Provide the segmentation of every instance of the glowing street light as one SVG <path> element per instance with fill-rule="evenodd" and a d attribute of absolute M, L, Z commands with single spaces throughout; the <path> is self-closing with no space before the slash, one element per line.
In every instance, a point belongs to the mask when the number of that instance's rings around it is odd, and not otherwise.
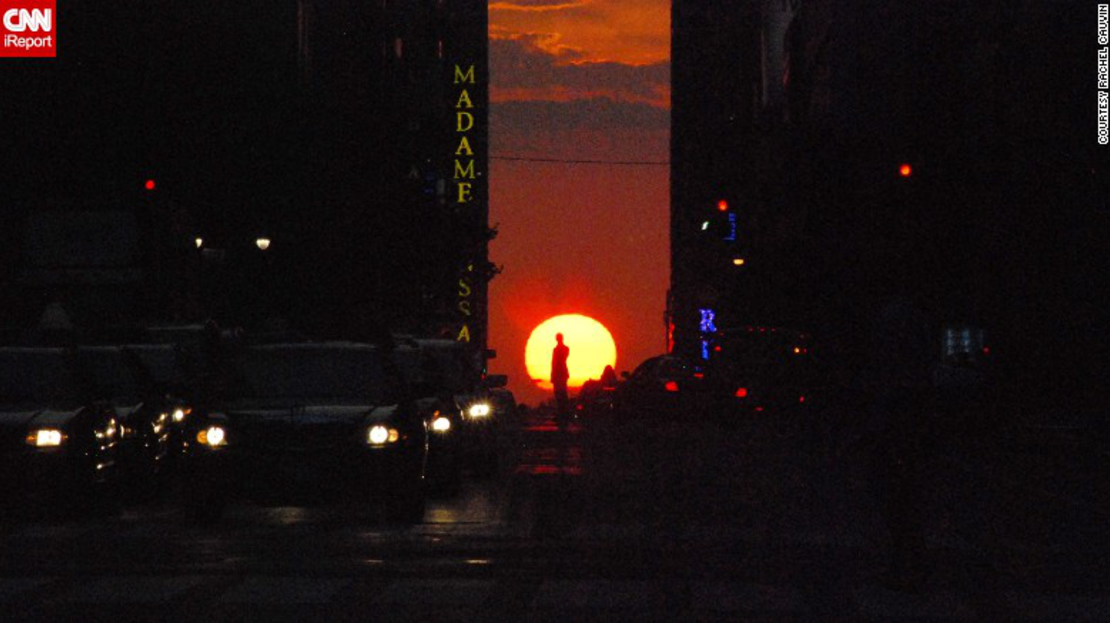
<path fill-rule="evenodd" d="M 256 239 L 255 244 L 259 250 L 266 251 L 270 247 L 271 241 L 269 238 L 261 237 Z"/>

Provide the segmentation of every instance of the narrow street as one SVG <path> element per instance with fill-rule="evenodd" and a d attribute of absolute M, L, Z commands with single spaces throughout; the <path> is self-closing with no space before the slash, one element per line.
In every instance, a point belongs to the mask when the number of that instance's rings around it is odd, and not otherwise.
<path fill-rule="evenodd" d="M 563 440 L 550 417 L 534 410 L 517 426 L 504 430 L 501 474 L 488 480 L 469 480 L 457 496 L 431 501 L 422 524 L 405 530 L 384 527 L 373 510 L 235 506 L 216 527 L 188 526 L 171 504 L 149 507 L 81 524 L 59 521 L 9 526 L 0 557 L 0 602 L 8 616 L 78 615 L 91 620 L 159 616 L 229 620 L 298 617 L 311 611 L 343 619 L 380 618 L 402 620 L 418 615 L 464 620 L 481 611 L 485 616 L 590 619 L 641 613 L 650 617 L 689 617 L 701 619 L 818 620 L 839 617 L 870 620 L 1106 619 L 1110 607 L 1101 578 L 1110 577 L 1093 539 L 1104 538 L 1106 524 L 1076 505 L 1011 495 L 1003 478 L 963 458 L 948 455 L 938 460 L 937 484 L 964 482 L 960 487 L 941 486 L 921 498 L 930 506 L 924 586 L 911 592 L 887 587 L 882 579 L 890 542 L 858 468 L 839 460 L 803 426 L 772 420 L 745 420 L 728 431 L 687 422 L 654 426 L 618 421 L 576 422 Z M 981 514 L 999 508 L 1015 514 L 1003 521 Z M 1054 538 L 1034 538 L 1052 520 Z M 961 492 L 981 492 L 968 500 Z"/>

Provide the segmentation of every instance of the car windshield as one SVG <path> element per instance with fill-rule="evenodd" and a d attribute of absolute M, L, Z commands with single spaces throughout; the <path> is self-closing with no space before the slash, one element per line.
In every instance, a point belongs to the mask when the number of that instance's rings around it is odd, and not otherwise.
<path fill-rule="evenodd" d="M 0 401 L 7 403 L 29 402 L 44 403 L 73 400 L 79 397 L 78 384 L 69 365 L 67 364 L 65 352 L 60 349 L 0 349 Z"/>
<path fill-rule="evenodd" d="M 176 351 L 172 346 L 162 345 L 136 345 L 124 347 L 142 367 L 149 376 L 150 382 L 160 389 L 165 390 L 185 385 L 187 381 L 187 376 Z"/>
<path fill-rule="evenodd" d="M 388 384 L 378 351 L 368 346 L 332 347 L 308 346 L 250 347 L 235 361 L 229 394 L 231 398 L 272 400 L 317 401 L 369 404 L 383 404 L 389 402 L 396 388 Z"/>
<path fill-rule="evenodd" d="M 408 381 L 415 385 L 427 385 L 455 393 L 464 393 L 472 390 L 481 376 L 472 364 L 467 352 L 453 343 L 441 344 L 434 342 L 424 342 L 415 350 L 399 349 L 397 361 Z"/>

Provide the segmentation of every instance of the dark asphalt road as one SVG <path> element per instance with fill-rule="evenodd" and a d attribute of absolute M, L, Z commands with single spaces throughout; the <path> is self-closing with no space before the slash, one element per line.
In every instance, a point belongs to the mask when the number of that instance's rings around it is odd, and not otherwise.
<path fill-rule="evenodd" d="M 949 446 L 931 462 L 929 485 L 917 498 L 926 520 L 925 578 L 914 588 L 891 588 L 883 578 L 890 554 L 889 536 L 867 485 L 866 461 L 843 451 L 845 434 L 833 424 L 786 418 L 742 419 L 722 428 L 679 422 L 647 427 L 633 422 L 592 421 L 561 436 L 548 417 L 534 413 L 502 435 L 502 472 L 489 480 L 468 480 L 459 496 L 432 501 L 422 524 L 406 529 L 389 529 L 376 514 L 339 509 L 233 507 L 221 524 L 206 529 L 187 525 L 171 506 L 141 508 L 85 522 L 45 521 L 7 527 L 0 551 L 0 619 L 80 618 L 86 620 L 167 618 L 228 620 L 321 617 L 366 620 L 560 619 L 849 620 L 1110 620 L 1104 487 L 1094 475 L 1107 464 L 1101 453 L 1009 439 Z"/>

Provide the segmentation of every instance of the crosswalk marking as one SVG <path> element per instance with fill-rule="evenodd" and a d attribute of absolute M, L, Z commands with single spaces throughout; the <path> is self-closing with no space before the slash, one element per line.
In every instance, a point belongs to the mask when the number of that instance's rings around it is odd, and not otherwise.
<path fill-rule="evenodd" d="M 349 578 L 307 578 L 285 577 L 248 577 L 225 592 L 220 599 L 220 603 L 229 604 L 328 604 L 340 592 L 352 584 L 353 580 Z"/>
<path fill-rule="evenodd" d="M 696 584 L 691 591 L 691 606 L 695 609 L 718 613 L 761 612 L 788 613 L 802 614 L 808 611 L 804 595 L 795 588 L 736 582 L 712 582 Z"/>
<path fill-rule="evenodd" d="M 13 578 L 5 577 L 0 579 L 0 603 L 7 603 L 19 600 L 24 595 L 52 582 L 53 578 L 40 577 L 34 578 L 27 578 L 17 577 Z"/>
<path fill-rule="evenodd" d="M 196 576 L 142 577 L 133 576 L 111 578 L 100 578 L 84 581 L 81 585 L 65 591 L 59 597 L 60 601 L 75 603 L 166 603 L 202 583 L 204 578 Z"/>
<path fill-rule="evenodd" d="M 108 605 L 167 608 L 211 588 L 213 597 L 200 606 L 218 613 L 223 608 L 247 605 L 332 605 L 349 602 L 416 608 L 460 608 L 470 612 L 497 603 L 501 596 L 514 590 L 514 583 L 490 579 L 374 580 L 358 577 L 309 578 L 285 576 L 248 576 L 242 577 L 190 575 L 146 576 L 124 575 L 113 577 L 0 577 L 0 604 L 9 607 L 25 604 L 56 604 L 61 607 Z M 685 612 L 694 615 L 741 617 L 758 613 L 809 617 L 816 605 L 801 587 L 740 581 L 660 580 L 592 580 L 546 579 L 536 585 L 527 602 L 532 613 L 569 612 Z M 898 620 L 910 618 L 953 620 L 976 620 L 973 596 L 934 587 L 917 594 L 866 583 L 848 593 L 861 617 Z M 1011 612 L 1033 620 L 1110 621 L 1110 596 L 1010 591 L 1002 594 Z"/>
<path fill-rule="evenodd" d="M 1061 594 L 1027 593 L 1007 592 L 1006 596 L 1014 611 L 1019 612 L 1028 617 L 1043 620 L 1053 619 L 1075 621 L 1110 621 L 1110 595 L 1104 594 L 1100 596 Z"/>
<path fill-rule="evenodd" d="M 496 581 L 474 580 L 413 580 L 393 582 L 376 598 L 374 603 L 394 605 L 468 606 L 479 606 L 486 602 L 495 591 L 497 585 Z"/>
<path fill-rule="evenodd" d="M 661 610 L 665 604 L 665 596 L 668 585 L 657 582 L 645 581 L 582 581 L 550 580 L 543 582 L 533 600 L 533 607 L 542 610 L 586 609 L 609 610 Z"/>
<path fill-rule="evenodd" d="M 891 590 L 880 586 L 866 585 L 856 591 L 856 601 L 862 614 L 870 616 L 900 618 L 907 617 L 919 617 L 966 620 L 974 617 L 974 610 L 957 595 L 949 592 L 929 593 L 920 595 Z"/>

